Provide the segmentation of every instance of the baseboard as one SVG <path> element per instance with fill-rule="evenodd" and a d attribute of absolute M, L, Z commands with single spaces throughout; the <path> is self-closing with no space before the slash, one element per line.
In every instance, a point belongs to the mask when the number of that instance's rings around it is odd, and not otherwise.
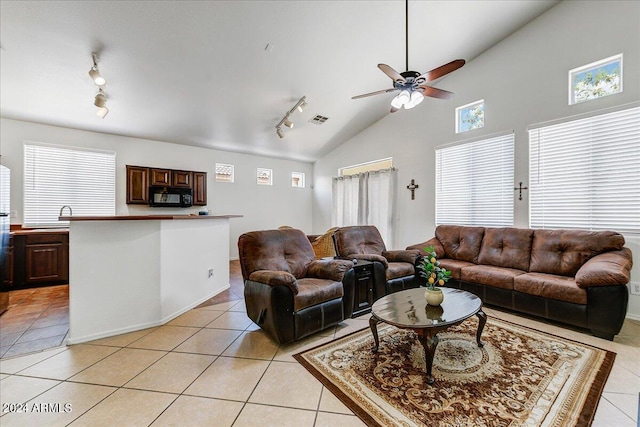
<path fill-rule="evenodd" d="M 627 313 L 626 318 L 632 320 L 640 321 L 640 315 Z"/>

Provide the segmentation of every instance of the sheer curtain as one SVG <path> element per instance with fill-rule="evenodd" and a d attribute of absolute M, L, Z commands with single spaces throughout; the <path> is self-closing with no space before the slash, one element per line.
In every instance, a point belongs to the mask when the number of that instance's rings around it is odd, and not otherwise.
<path fill-rule="evenodd" d="M 395 210 L 397 171 L 394 167 L 377 171 L 370 171 L 348 176 L 333 178 L 332 187 L 332 225 L 337 226 L 364 225 L 373 225 L 377 227 L 387 247 L 393 248 L 393 221 Z"/>

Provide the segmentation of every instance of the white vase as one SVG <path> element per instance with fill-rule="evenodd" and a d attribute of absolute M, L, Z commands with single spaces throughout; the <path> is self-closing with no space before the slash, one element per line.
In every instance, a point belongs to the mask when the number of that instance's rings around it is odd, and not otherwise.
<path fill-rule="evenodd" d="M 444 298 L 444 294 L 440 288 L 435 288 L 431 289 L 427 288 L 425 291 L 425 297 L 428 304 L 428 305 L 435 306 L 439 306 L 442 302 Z"/>

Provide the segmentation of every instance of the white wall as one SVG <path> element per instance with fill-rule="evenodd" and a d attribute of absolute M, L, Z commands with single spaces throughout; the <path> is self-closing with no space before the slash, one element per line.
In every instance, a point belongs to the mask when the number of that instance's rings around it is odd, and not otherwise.
<path fill-rule="evenodd" d="M 435 225 L 435 156 L 434 149 L 441 145 L 510 130 L 515 131 L 516 144 L 514 186 L 520 181 L 528 183 L 528 138 L 527 129 L 529 125 L 595 111 L 640 100 L 640 2 L 626 2 L 564 1 L 435 85 L 457 94 L 452 100 L 426 99 L 418 108 L 389 115 L 325 156 L 315 164 L 314 218 L 313 233 L 319 233 L 331 227 L 331 179 L 340 167 L 392 156 L 398 170 L 398 203 L 395 245 L 397 249 L 424 241 L 433 236 Z M 623 93 L 571 106 L 568 105 L 568 70 L 619 53 L 624 53 L 624 89 Z M 485 99 L 485 128 L 455 135 L 454 107 Z M 528 227 L 528 193 L 523 191 L 523 201 L 515 200 L 515 226 Z M 627 245 L 634 253 L 635 266 L 632 272 L 632 281 L 640 281 L 640 236 L 626 236 Z M 630 296 L 629 316 L 640 319 L 640 296 Z M 414 201 L 410 200 L 410 193 L 406 188 L 412 178 L 420 185 Z"/>
<path fill-rule="evenodd" d="M 202 171 L 207 172 L 208 208 L 212 214 L 240 214 L 245 217 L 230 220 L 230 258 L 238 258 L 237 242 L 238 236 L 246 231 L 276 228 L 282 225 L 289 225 L 310 233 L 312 228 L 311 189 L 313 164 L 309 163 L 285 160 L 168 143 L 79 130 L 6 119 L 0 119 L 0 152 L 3 164 L 11 169 L 11 210 L 17 211 L 17 217 L 10 220 L 12 224 L 22 224 L 23 212 L 23 142 L 29 141 L 116 151 L 116 214 L 122 215 L 176 213 L 183 214 L 197 212 L 200 208 L 151 208 L 144 206 L 126 205 L 126 164 L 155 167 Z M 220 183 L 215 181 L 215 162 L 235 164 L 235 183 Z M 256 185 L 256 171 L 257 167 L 273 169 L 274 186 Z M 306 173 L 306 188 L 291 188 L 291 171 Z"/>

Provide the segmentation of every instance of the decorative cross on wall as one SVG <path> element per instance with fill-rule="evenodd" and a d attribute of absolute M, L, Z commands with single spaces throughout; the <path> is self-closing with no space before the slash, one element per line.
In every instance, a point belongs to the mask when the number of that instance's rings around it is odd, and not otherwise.
<path fill-rule="evenodd" d="M 415 180 L 413 179 L 412 178 L 409 186 L 405 187 L 411 191 L 411 200 L 414 200 L 415 198 L 415 191 L 418 187 L 419 189 L 419 185 L 415 184 Z"/>
<path fill-rule="evenodd" d="M 519 187 L 514 187 L 514 190 L 519 190 L 519 200 L 522 200 L 522 190 L 528 190 L 528 187 L 523 187 L 522 185 L 524 184 L 521 182 L 519 182 Z"/>

